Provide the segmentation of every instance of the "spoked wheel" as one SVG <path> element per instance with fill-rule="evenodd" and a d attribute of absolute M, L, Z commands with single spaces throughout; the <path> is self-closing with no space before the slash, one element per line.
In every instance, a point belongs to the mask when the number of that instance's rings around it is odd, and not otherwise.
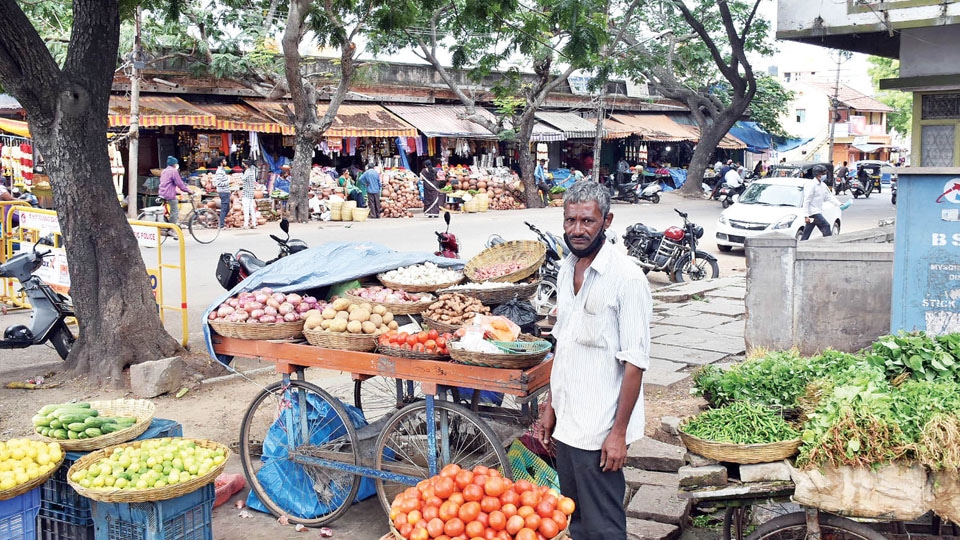
<path fill-rule="evenodd" d="M 719 277 L 719 266 L 716 260 L 709 258 L 705 252 L 696 252 L 697 258 L 695 265 L 689 254 L 683 256 L 677 264 L 673 277 L 676 282 L 691 281 L 697 281 L 707 279 L 715 279 Z"/>
<path fill-rule="evenodd" d="M 76 338 L 65 322 L 61 321 L 56 324 L 51 331 L 48 339 L 62 360 L 66 360 L 68 355 L 71 350 Z"/>
<path fill-rule="evenodd" d="M 453 462 L 464 468 L 471 468 L 481 465 L 502 470 L 504 476 L 512 479 L 512 473 L 503 445 L 498 437 L 479 416 L 462 406 L 442 401 L 434 401 L 434 413 L 433 423 L 436 429 L 436 452 L 438 469 Z M 376 443 L 375 469 L 425 479 L 431 476 L 428 466 L 428 447 L 426 402 L 419 402 L 408 406 L 398 412 L 384 428 Z M 378 479 L 376 485 L 381 504 L 387 513 L 395 496 L 410 486 L 402 483 Z"/>
<path fill-rule="evenodd" d="M 557 286 L 555 280 L 547 278 L 541 281 L 537 289 L 533 304 L 538 313 L 546 314 L 553 310 L 557 304 Z"/>
<path fill-rule="evenodd" d="M 357 466 L 361 464 L 358 439 L 349 417 L 339 402 L 319 387 L 301 380 L 291 380 L 286 388 L 283 382 L 273 383 L 256 396 L 244 416 L 240 433 L 240 456 L 246 478 L 257 497 L 270 512 L 277 516 L 286 515 L 291 522 L 317 526 L 333 521 L 346 512 L 355 498 L 360 485 L 360 476 L 311 463 L 307 459 L 313 457 Z M 283 495 L 284 504 L 277 503 L 278 493 Z"/>
<path fill-rule="evenodd" d="M 372 423 L 384 416 L 392 414 L 413 401 L 420 395 L 420 383 L 415 381 L 409 381 L 378 376 L 362 381 L 354 381 L 354 405 L 363 411 L 364 415 L 368 422 Z"/>
<path fill-rule="evenodd" d="M 209 209 L 198 209 L 191 217 L 188 223 L 188 228 L 191 235 L 198 242 L 202 244 L 207 244 L 213 242 L 218 236 L 220 232 L 219 221 L 219 215 Z"/>
<path fill-rule="evenodd" d="M 761 525 L 754 533 L 749 536 L 747 540 L 804 540 L 808 534 L 805 512 L 796 512 L 775 518 Z M 819 519 L 822 540 L 885 540 L 884 536 L 862 524 L 842 517 L 821 513 Z"/>

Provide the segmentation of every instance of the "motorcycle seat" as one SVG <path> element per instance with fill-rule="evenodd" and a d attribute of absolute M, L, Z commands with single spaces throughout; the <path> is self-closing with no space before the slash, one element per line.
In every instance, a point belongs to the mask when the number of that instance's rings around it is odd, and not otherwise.
<path fill-rule="evenodd" d="M 251 253 L 240 252 L 237 257 L 239 265 L 247 275 L 266 266 L 266 262 L 260 260 Z"/>

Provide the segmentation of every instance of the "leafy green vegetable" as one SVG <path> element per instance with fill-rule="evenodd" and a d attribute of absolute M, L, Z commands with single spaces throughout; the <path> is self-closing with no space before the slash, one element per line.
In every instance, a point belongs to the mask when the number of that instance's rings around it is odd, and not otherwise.
<path fill-rule="evenodd" d="M 685 433 L 704 440 L 740 444 L 762 444 L 795 439 L 800 435 L 776 412 L 770 408 L 741 401 L 722 407 L 705 411 L 684 424 L 680 429 Z"/>
<path fill-rule="evenodd" d="M 872 346 L 872 352 L 866 356 L 868 362 L 885 370 L 889 379 L 900 377 L 909 376 L 919 380 L 931 381 L 941 379 L 960 381 L 960 335 L 956 334 L 931 338 L 923 331 L 910 333 L 901 332 L 896 335 L 881 336 Z"/>
<path fill-rule="evenodd" d="M 566 190 L 566 188 L 562 186 L 553 186 L 549 191 L 549 193 L 553 194 L 560 193 L 564 193 Z"/>

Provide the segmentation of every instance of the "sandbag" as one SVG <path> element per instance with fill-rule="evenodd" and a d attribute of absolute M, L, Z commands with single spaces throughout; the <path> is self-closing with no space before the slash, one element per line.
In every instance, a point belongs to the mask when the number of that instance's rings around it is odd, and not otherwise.
<path fill-rule="evenodd" d="M 929 494 L 925 469 L 920 465 L 909 466 L 890 464 L 878 468 L 852 467 L 848 466 L 838 467 L 827 465 L 818 469 L 802 470 L 791 468 L 791 477 L 796 486 L 793 499 L 796 503 L 817 508 L 834 514 L 859 517 L 910 521 L 926 513 Z"/>

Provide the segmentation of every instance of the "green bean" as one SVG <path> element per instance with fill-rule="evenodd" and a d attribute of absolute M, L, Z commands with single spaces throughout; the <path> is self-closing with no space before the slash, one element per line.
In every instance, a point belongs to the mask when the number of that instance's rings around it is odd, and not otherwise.
<path fill-rule="evenodd" d="M 741 401 L 722 407 L 708 410 L 684 423 L 680 430 L 702 440 L 740 444 L 762 444 L 794 439 L 800 434 L 792 427 L 776 412 L 770 408 Z"/>

